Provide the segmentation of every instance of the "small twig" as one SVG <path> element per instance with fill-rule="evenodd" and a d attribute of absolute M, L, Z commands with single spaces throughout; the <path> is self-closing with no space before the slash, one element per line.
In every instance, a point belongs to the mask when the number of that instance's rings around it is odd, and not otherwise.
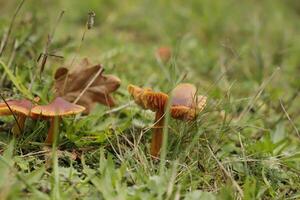
<path fill-rule="evenodd" d="M 1 43 L 0 50 L 0 57 L 1 57 L 7 45 L 10 35 L 12 31 L 12 30 L 16 17 L 18 14 L 25 1 L 26 0 L 22 0 L 16 9 L 16 10 L 14 14 L 10 23 L 8 31 L 6 35 L 5 34 Z"/>
<path fill-rule="evenodd" d="M 300 134 L 298 129 L 295 124 L 290 117 L 283 104 L 281 99 L 279 100 L 280 102 L 281 107 L 287 118 L 291 124 L 299 138 L 300 138 Z"/>
<path fill-rule="evenodd" d="M 246 160 L 246 156 L 245 151 L 244 144 L 243 144 L 240 132 L 238 132 L 239 141 L 241 146 L 242 154 L 244 159 Z M 248 175 L 249 175 L 249 171 L 247 162 L 245 160 L 244 162 L 245 167 L 247 174 Z"/>
<path fill-rule="evenodd" d="M 95 12 L 94 14 L 94 12 L 90 12 L 89 14 L 88 12 L 88 18 L 86 23 L 85 26 L 82 36 L 81 40 L 72 59 L 69 67 L 70 67 L 71 70 L 74 63 L 81 48 L 85 38 L 85 36 L 88 30 L 89 30 L 93 27 L 94 23 Z M 62 93 L 63 95 L 69 78 L 69 72 L 67 72 L 65 80 L 63 86 Z"/>
<path fill-rule="evenodd" d="M 298 88 L 298 90 L 291 96 L 293 97 L 291 97 L 286 101 L 285 105 L 285 109 L 288 110 L 294 102 L 296 98 L 300 95 L 300 88 Z M 274 124 L 276 124 L 280 122 L 283 118 L 285 114 L 283 113 Z"/>
<path fill-rule="evenodd" d="M 41 64 L 37 67 L 41 70 L 40 71 L 39 75 L 41 76 L 41 75 L 44 70 L 45 65 L 47 61 L 47 59 L 49 55 L 49 48 L 55 33 L 57 27 L 61 20 L 63 16 L 65 11 L 61 11 L 61 12 L 54 27 L 52 31 L 48 36 L 47 42 L 43 53 L 40 54 L 37 60 L 37 62 L 38 64 L 41 58 L 42 58 Z M 34 73 L 33 77 L 29 86 L 29 90 L 31 90 L 34 82 L 35 82 L 36 78 L 38 74 L 39 73 Z"/>
<path fill-rule="evenodd" d="M 52 57 L 54 57 L 62 59 L 65 57 L 58 55 L 57 55 L 50 53 L 47 54 L 47 55 L 43 53 L 40 53 L 36 61 L 39 62 L 42 57 L 44 58 L 45 57 L 49 57 L 47 56 Z"/>
<path fill-rule="evenodd" d="M 212 156 L 215 160 L 221 169 L 224 173 L 231 181 L 234 186 L 240 194 L 243 199 L 244 195 L 243 191 L 239 185 L 231 175 L 225 168 L 222 163 L 218 160 L 211 148 L 209 144 L 207 144 L 207 148 L 208 148 Z"/>
<path fill-rule="evenodd" d="M 43 150 L 41 151 L 29 153 L 18 157 L 23 158 L 33 156 L 44 154 L 51 152 L 51 150 Z"/>
<path fill-rule="evenodd" d="M 117 112 L 132 105 L 133 105 L 134 101 L 131 101 L 125 104 L 110 110 L 105 112 L 104 114 L 106 115 L 109 114 Z"/>
<path fill-rule="evenodd" d="M 259 88 L 256 92 L 256 93 L 251 99 L 248 104 L 238 117 L 237 121 L 239 121 L 250 111 L 254 104 L 261 95 L 265 89 L 267 85 L 271 82 L 274 77 L 280 69 L 279 67 L 275 69 L 275 70 L 267 80 L 263 81 Z"/>
<path fill-rule="evenodd" d="M 82 96 L 89 88 L 97 78 L 99 76 L 103 73 L 104 69 L 101 67 L 100 67 L 96 74 L 94 76 L 91 80 L 81 92 L 79 95 L 73 102 L 75 104 L 79 101 Z"/>
<path fill-rule="evenodd" d="M 40 76 L 43 73 L 47 59 L 49 54 L 48 54 L 50 46 L 55 34 L 57 28 L 63 16 L 65 11 L 61 11 L 61 12 L 52 31 L 51 34 L 48 34 L 47 42 L 43 53 L 42 56 L 43 57 L 41 62 L 40 69 Z"/>

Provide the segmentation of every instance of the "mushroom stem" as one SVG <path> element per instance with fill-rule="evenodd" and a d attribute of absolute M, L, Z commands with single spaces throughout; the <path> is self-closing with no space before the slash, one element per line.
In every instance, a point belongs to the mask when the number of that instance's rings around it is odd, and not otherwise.
<path fill-rule="evenodd" d="M 154 132 L 153 132 L 151 144 L 151 155 L 154 157 L 158 157 L 160 149 L 161 149 L 163 139 L 163 135 L 164 117 L 164 112 L 162 111 L 158 111 L 156 112 L 155 121 Z"/>
<path fill-rule="evenodd" d="M 12 129 L 12 132 L 15 137 L 19 136 L 22 132 L 24 129 L 25 123 L 27 116 L 22 114 L 18 114 L 20 115 L 17 115 L 17 120 Z"/>
<path fill-rule="evenodd" d="M 56 117 L 52 117 L 51 119 L 50 117 L 50 126 L 48 130 L 48 134 L 46 139 L 45 142 L 46 144 L 51 145 L 52 145 L 55 140 L 56 136 L 56 134 L 58 134 L 58 128 L 55 128 L 59 125 L 60 119 L 60 117 L 57 117 L 57 120 Z M 57 133 L 56 132 L 57 130 Z"/>

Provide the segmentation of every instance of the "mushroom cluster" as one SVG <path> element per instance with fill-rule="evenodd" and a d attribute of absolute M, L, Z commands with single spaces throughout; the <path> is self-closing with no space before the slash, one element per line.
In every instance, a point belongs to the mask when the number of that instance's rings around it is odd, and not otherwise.
<path fill-rule="evenodd" d="M 53 86 L 55 98 L 52 102 L 47 105 L 37 105 L 37 101 L 23 100 L 11 100 L 0 103 L 0 116 L 14 115 L 16 122 L 12 130 L 13 134 L 16 136 L 20 135 L 24 128 L 25 122 L 27 117 L 34 119 L 44 119 L 50 121 L 50 127 L 48 131 L 48 135 L 46 141 L 47 144 L 52 144 L 54 140 L 54 135 L 55 119 L 57 118 L 59 122 L 63 116 L 74 115 L 83 112 L 85 114 L 89 114 L 96 104 L 99 103 L 111 107 L 115 106 L 116 103 L 111 94 L 119 88 L 121 82 L 119 78 L 111 74 L 103 75 L 104 70 L 100 64 L 91 64 L 87 58 L 85 58 L 73 68 L 76 69 L 70 72 L 68 68 L 62 67 L 58 68 L 55 73 Z"/>
<path fill-rule="evenodd" d="M 52 144 L 54 137 L 55 118 L 59 119 L 64 116 L 77 114 L 82 112 L 86 109 L 84 107 L 69 102 L 60 97 L 56 97 L 52 102 L 47 105 L 37 105 L 37 102 L 32 102 L 29 100 L 23 99 L 25 100 L 13 100 L 7 101 L 0 103 L 0 116 L 15 115 L 17 120 L 12 130 L 13 134 L 16 136 L 20 135 L 24 128 L 25 122 L 27 117 L 34 119 L 46 119 L 50 121 L 50 127 L 48 131 L 47 139 L 46 140 L 46 144 Z"/>
<path fill-rule="evenodd" d="M 102 66 L 98 64 L 94 65 L 89 62 L 88 59 L 83 59 L 81 63 L 71 73 L 66 67 L 61 67 L 56 70 L 54 78 L 54 89 L 55 99 L 47 105 L 38 105 L 38 100 L 33 101 L 27 100 L 11 100 L 0 103 L 0 116 L 10 115 L 14 115 L 16 122 L 12 130 L 13 134 L 17 136 L 23 132 L 26 118 L 49 120 L 50 125 L 45 143 L 52 144 L 55 138 L 55 122 L 59 122 L 63 116 L 74 115 L 84 112 L 87 114 L 92 110 L 96 103 L 100 103 L 110 107 L 116 104 L 111 94 L 118 89 L 121 83 L 120 79 L 113 75 L 103 75 L 103 70 Z M 169 105 L 168 114 L 173 118 L 178 120 L 189 121 L 194 120 L 197 116 L 205 107 L 207 98 L 205 96 L 197 95 L 197 89 L 193 84 L 187 83 L 180 83 L 169 94 L 155 91 L 150 88 L 143 88 L 133 85 L 128 85 L 128 91 L 138 105 L 144 109 L 148 109 L 155 112 L 155 118 L 150 152 L 153 157 L 158 157 L 159 155 L 163 140 L 163 135 L 164 121 L 167 105 Z M 157 57 L 164 62 L 168 62 L 172 56 L 171 48 L 167 47 L 160 47 L 157 52 Z"/>
<path fill-rule="evenodd" d="M 133 85 L 128 85 L 128 91 L 132 96 L 135 102 L 144 109 L 149 109 L 156 113 L 155 116 L 152 139 L 151 144 L 151 148 L 150 152 L 153 157 L 158 157 L 161 146 L 162 146 L 163 136 L 164 121 L 165 109 L 170 99 L 170 116 L 175 119 L 182 120 L 194 120 L 199 112 L 203 110 L 206 104 L 206 97 L 200 95 L 196 96 L 197 89 L 194 85 L 187 83 L 180 84 L 172 90 L 171 95 L 171 99 L 168 94 L 161 92 L 156 92 L 149 88 L 141 88 L 137 86 Z"/>

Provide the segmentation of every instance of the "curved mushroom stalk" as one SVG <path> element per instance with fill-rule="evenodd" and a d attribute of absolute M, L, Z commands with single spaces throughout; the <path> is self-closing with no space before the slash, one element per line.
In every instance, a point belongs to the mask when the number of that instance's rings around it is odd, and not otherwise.
<path fill-rule="evenodd" d="M 155 122 L 154 129 L 152 137 L 151 146 L 150 152 L 153 157 L 158 157 L 158 155 L 159 155 L 163 140 L 163 136 L 164 118 L 164 112 L 156 112 L 155 118 Z"/>
<path fill-rule="evenodd" d="M 58 127 L 61 120 L 61 118 L 59 117 L 55 118 L 55 117 L 51 118 L 50 117 L 49 123 L 50 121 L 50 125 L 48 131 L 47 137 L 45 141 L 46 142 L 44 143 L 49 145 L 53 144 L 56 139 L 56 138 L 58 134 Z"/>

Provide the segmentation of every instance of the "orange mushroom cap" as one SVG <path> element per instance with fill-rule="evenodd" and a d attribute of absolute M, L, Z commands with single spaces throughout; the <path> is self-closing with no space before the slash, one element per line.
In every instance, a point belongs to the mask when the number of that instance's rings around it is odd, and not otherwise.
<path fill-rule="evenodd" d="M 46 105 L 39 105 L 32 108 L 31 113 L 33 117 L 41 117 L 45 118 L 52 117 L 61 116 L 59 117 L 70 115 L 74 115 L 82 112 L 86 109 L 82 106 L 80 106 L 69 102 L 60 97 L 55 98 L 50 104 Z"/>
<path fill-rule="evenodd" d="M 135 102 L 143 108 L 145 109 L 149 109 L 153 111 L 163 111 L 167 103 L 168 99 L 168 95 L 164 93 L 160 92 L 155 92 L 151 89 L 149 88 L 141 88 L 137 86 L 133 85 L 129 85 L 128 88 L 129 93 L 133 96 Z"/>
<path fill-rule="evenodd" d="M 23 99 L 24 100 L 10 100 L 5 102 L 1 102 L 0 105 L 0 115 L 4 116 L 7 115 L 12 115 L 11 111 L 18 114 L 22 114 L 28 116 L 29 116 L 34 105 L 31 101 Z M 8 103 L 8 107 L 7 105 Z"/>
<path fill-rule="evenodd" d="M 199 95 L 200 96 L 196 96 L 197 89 L 194 85 L 187 83 L 183 83 L 176 86 L 172 92 L 173 98 L 174 99 L 172 99 L 170 111 L 173 118 L 183 120 L 191 120 L 195 119 L 198 113 L 203 110 L 206 104 L 207 97 Z"/>
<path fill-rule="evenodd" d="M 161 46 L 163 47 L 159 47 L 156 52 L 156 56 L 157 56 L 164 62 L 165 62 L 169 61 L 172 55 L 172 51 L 170 47 L 166 46 Z"/>

